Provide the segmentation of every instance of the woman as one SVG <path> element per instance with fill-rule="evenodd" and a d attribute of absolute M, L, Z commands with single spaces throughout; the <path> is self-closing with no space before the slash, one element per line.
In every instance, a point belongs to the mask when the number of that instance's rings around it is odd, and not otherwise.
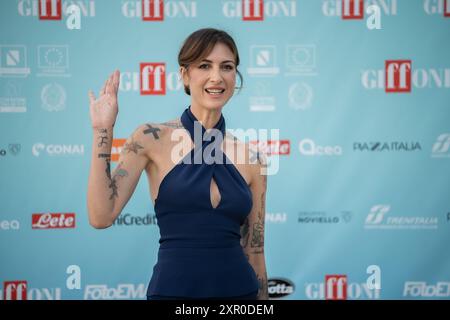
<path fill-rule="evenodd" d="M 90 224 L 97 229 L 110 227 L 130 198 L 145 168 L 161 235 L 158 257 L 147 292 L 148 299 L 268 299 L 267 280 L 264 252 L 264 226 L 266 183 L 263 158 L 251 148 L 226 132 L 222 109 L 235 92 L 236 74 L 243 80 L 237 68 L 239 64 L 239 56 L 234 40 L 224 31 L 207 28 L 192 33 L 185 41 L 179 53 L 178 60 L 185 91 L 191 98 L 191 105 L 185 109 L 180 118 L 161 124 L 146 123 L 138 127 L 125 143 L 114 172 L 110 174 L 110 156 L 114 125 L 118 111 L 117 94 L 119 83 L 119 71 L 115 71 L 105 83 L 97 99 L 90 90 L 90 114 L 94 132 L 92 160 L 88 188 L 88 208 Z M 257 154 L 258 161 L 236 161 L 236 154 L 252 160 Z"/>

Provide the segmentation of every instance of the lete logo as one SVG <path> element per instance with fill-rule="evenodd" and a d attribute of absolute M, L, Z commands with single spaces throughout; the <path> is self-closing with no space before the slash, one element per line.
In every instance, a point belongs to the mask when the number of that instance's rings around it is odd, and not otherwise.
<path fill-rule="evenodd" d="M 75 228 L 75 213 L 38 213 L 32 215 L 32 229 L 54 229 L 71 228 Z"/>

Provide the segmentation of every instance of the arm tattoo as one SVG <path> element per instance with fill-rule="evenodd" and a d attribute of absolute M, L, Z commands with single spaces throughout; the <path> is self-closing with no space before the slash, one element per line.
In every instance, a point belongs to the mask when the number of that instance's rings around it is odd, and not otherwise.
<path fill-rule="evenodd" d="M 117 167 L 115 170 L 109 186 L 112 190 L 112 193 L 110 197 L 110 200 L 114 198 L 114 197 L 118 197 L 117 188 L 117 179 L 128 176 L 128 172 L 124 169 L 120 168 L 123 163 L 122 161 Z"/>
<path fill-rule="evenodd" d="M 98 129 L 99 136 L 98 137 L 100 141 L 98 144 L 98 147 L 102 147 L 105 144 L 107 144 L 108 138 L 107 133 L 107 129 Z"/>
<path fill-rule="evenodd" d="M 133 153 L 138 154 L 138 150 L 141 149 L 145 149 L 138 143 L 133 141 L 133 139 L 130 140 L 132 141 L 128 143 L 125 143 L 123 150 L 123 151 L 127 153 L 131 152 L 135 152 Z"/>
<path fill-rule="evenodd" d="M 249 221 L 247 217 L 241 227 L 241 244 L 243 248 L 246 248 L 248 244 L 249 234 Z"/>
<path fill-rule="evenodd" d="M 100 158 L 104 158 L 106 162 L 106 167 L 105 171 L 108 178 L 109 179 L 111 179 L 110 170 L 110 163 L 111 155 L 109 154 L 99 154 L 98 157 Z"/>
<path fill-rule="evenodd" d="M 264 299 L 268 299 L 268 289 L 267 276 L 263 276 L 257 275 L 257 277 L 259 285 L 258 295 L 258 299 L 262 300 Z"/>
<path fill-rule="evenodd" d="M 143 131 L 144 134 L 152 134 L 155 139 L 159 139 L 158 131 L 160 131 L 162 130 L 156 127 L 151 126 L 150 124 L 146 124 L 146 126 L 149 128 Z"/>
<path fill-rule="evenodd" d="M 170 121 L 172 122 L 167 122 L 161 123 L 161 125 L 177 129 L 184 128 L 180 121 Z"/>
<path fill-rule="evenodd" d="M 251 247 L 256 248 L 262 248 L 264 243 L 264 241 L 263 224 L 259 221 L 253 224 L 252 234 Z"/>

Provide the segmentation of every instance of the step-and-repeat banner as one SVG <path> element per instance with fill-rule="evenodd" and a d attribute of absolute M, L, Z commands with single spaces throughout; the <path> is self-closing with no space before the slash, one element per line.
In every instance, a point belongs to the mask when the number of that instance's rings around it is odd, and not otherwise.
<path fill-rule="evenodd" d="M 0 187 L 0 294 L 2 299 L 143 299 L 157 256 L 159 233 L 145 173 L 123 212 L 112 227 L 99 231 L 88 224 L 86 197 L 92 143 L 87 90 L 98 91 L 109 74 L 117 68 L 121 71 L 118 119 L 114 130 L 113 162 L 127 138 L 138 125 L 148 122 L 162 122 L 179 116 L 190 103 L 178 75 L 177 54 L 185 37 L 199 28 L 212 27 L 225 30 L 236 40 L 240 55 L 245 87 L 228 102 L 223 111 L 229 129 L 274 129 L 279 133 L 258 143 L 276 169 L 268 178 L 265 249 L 271 299 L 450 299 L 450 1 L 436 0 L 75 0 L 2 0 L 0 6 Z M 159 68 L 143 68 L 142 64 L 154 64 Z"/>

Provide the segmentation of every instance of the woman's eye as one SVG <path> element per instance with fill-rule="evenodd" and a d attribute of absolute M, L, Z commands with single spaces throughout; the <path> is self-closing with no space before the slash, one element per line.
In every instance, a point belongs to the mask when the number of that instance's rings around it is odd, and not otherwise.
<path fill-rule="evenodd" d="M 205 66 L 209 66 L 207 64 L 203 64 L 199 66 L 199 68 L 203 68 Z"/>
<path fill-rule="evenodd" d="M 233 66 L 229 65 L 226 65 L 225 68 L 227 70 L 233 70 Z"/>

